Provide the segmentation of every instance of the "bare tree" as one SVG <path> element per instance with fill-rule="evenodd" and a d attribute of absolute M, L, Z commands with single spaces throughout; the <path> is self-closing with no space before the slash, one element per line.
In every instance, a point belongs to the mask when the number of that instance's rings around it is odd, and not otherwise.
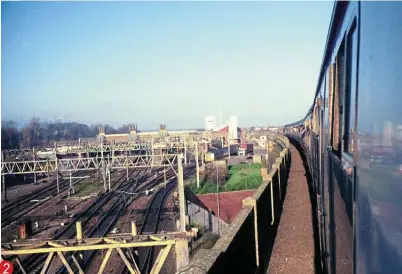
<path fill-rule="evenodd" d="M 2 149 L 15 149 L 20 147 L 20 140 L 21 142 L 20 134 L 17 123 L 13 121 L 4 121 L 2 122 L 1 131 L 1 136 L 2 146 L 1 144 Z"/>
<path fill-rule="evenodd" d="M 37 147 L 41 145 L 42 143 L 43 138 L 41 133 L 41 126 L 38 118 L 34 117 L 24 128 L 22 133 L 23 143 L 22 143 L 24 148 L 33 147 Z"/>
<path fill-rule="evenodd" d="M 55 122 L 41 122 L 37 117 L 33 117 L 30 122 L 21 129 L 19 129 L 17 123 L 13 121 L 2 121 L 2 149 L 10 149 L 23 148 L 47 146 L 52 146 L 53 142 L 65 140 L 66 141 L 73 140 L 77 140 L 80 138 L 92 138 L 97 135 L 100 127 L 104 127 L 107 134 L 118 132 L 111 126 L 99 124 L 89 126 L 84 124 L 73 122 L 64 123 L 59 121 Z M 123 125 L 128 128 L 131 124 Z"/>
<path fill-rule="evenodd" d="M 227 173 L 227 169 L 226 164 L 221 163 L 220 161 L 216 161 L 212 166 L 208 167 L 205 171 L 206 180 L 208 181 L 212 181 L 215 183 L 216 183 L 218 179 L 219 182 L 219 186 L 220 184 L 221 186 L 225 184 Z M 217 173 L 217 168 L 218 170 L 218 176 Z"/>

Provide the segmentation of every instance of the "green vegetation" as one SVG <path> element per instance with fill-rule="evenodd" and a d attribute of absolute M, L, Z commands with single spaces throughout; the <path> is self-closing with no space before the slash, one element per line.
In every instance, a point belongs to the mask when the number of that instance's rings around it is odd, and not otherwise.
<path fill-rule="evenodd" d="M 237 164 L 235 165 L 229 166 L 229 171 L 228 175 L 226 179 L 226 183 L 219 186 L 219 192 L 236 191 L 240 190 L 255 189 L 262 183 L 262 178 L 260 174 L 261 164 Z M 215 180 L 204 175 L 200 175 L 200 188 L 197 188 L 196 179 L 195 177 L 189 180 L 186 186 L 188 188 L 195 194 L 199 194 L 216 193 L 217 188 Z"/>
<path fill-rule="evenodd" d="M 229 179 L 226 184 L 227 191 L 233 191 L 249 189 L 256 189 L 262 183 L 261 168 L 261 164 L 236 164 L 238 165 L 233 165 L 229 167 Z"/>
<path fill-rule="evenodd" d="M 201 180 L 201 175 L 200 177 L 200 187 L 199 189 L 197 188 L 196 179 L 194 181 L 196 182 L 189 182 L 185 187 L 192 191 L 195 194 L 201 194 L 216 193 L 217 187 L 215 182 L 211 180 Z M 226 188 L 224 186 L 220 186 L 219 189 L 220 192 L 222 192 L 226 191 Z"/>
<path fill-rule="evenodd" d="M 86 196 L 87 196 L 94 193 L 98 191 L 103 187 L 103 183 L 99 180 L 93 179 L 93 180 L 86 182 L 82 182 L 78 184 L 74 185 L 75 193 L 74 197 L 75 196 L 79 197 Z"/>
<path fill-rule="evenodd" d="M 206 228 L 205 225 L 199 222 L 193 222 L 190 224 L 190 228 L 198 228 L 198 231 L 200 235 L 204 234 Z"/>

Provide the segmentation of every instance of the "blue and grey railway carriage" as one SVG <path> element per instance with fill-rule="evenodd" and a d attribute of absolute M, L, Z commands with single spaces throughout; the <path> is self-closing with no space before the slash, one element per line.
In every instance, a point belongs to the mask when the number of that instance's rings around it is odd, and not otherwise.
<path fill-rule="evenodd" d="M 306 152 L 313 179 L 313 188 L 317 198 L 321 256 L 323 269 L 328 273 L 402 273 L 402 105 L 402 2 L 339 2 L 335 3 L 314 101 L 306 116 L 300 121 L 286 127 L 287 136 L 300 140 Z"/>

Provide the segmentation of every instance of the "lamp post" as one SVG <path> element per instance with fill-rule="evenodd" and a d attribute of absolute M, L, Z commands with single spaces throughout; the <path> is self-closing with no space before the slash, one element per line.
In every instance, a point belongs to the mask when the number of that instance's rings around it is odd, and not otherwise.
<path fill-rule="evenodd" d="M 218 214 L 218 220 L 219 218 L 218 227 L 218 235 L 220 235 L 220 230 L 221 232 L 220 226 L 221 222 L 220 221 L 220 204 L 219 187 L 219 176 L 218 167 L 217 163 L 215 163 L 216 167 L 217 181 L 216 179 L 217 183 L 217 198 Z"/>

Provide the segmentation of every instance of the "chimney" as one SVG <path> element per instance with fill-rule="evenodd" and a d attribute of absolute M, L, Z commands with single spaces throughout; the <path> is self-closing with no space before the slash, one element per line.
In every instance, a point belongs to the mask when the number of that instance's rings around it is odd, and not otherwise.
<path fill-rule="evenodd" d="M 137 125 L 135 124 L 129 128 L 130 135 L 131 134 L 136 134 L 137 132 Z"/>

